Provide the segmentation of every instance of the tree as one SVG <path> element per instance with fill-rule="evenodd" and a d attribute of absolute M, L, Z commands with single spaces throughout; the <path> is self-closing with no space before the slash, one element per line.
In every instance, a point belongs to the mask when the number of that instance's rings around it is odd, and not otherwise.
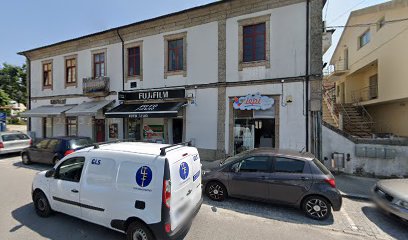
<path fill-rule="evenodd" d="M 4 91 L 1 88 L 0 90 L 0 105 L 1 107 L 4 106 L 8 105 L 11 99 L 10 99 L 8 94 Z"/>
<path fill-rule="evenodd" d="M 8 95 L 9 99 L 14 100 L 20 103 L 27 104 L 27 89 L 26 85 L 27 81 L 26 65 L 21 66 L 17 66 L 4 63 L 2 68 L 0 68 L 0 90 L 4 91 L 4 93 Z"/>

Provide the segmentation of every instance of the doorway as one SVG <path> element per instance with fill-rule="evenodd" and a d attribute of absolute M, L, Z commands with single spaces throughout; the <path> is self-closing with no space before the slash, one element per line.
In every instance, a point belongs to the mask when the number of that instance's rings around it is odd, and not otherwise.
<path fill-rule="evenodd" d="M 95 125 L 95 141 L 98 142 L 105 142 L 105 119 L 94 119 Z"/>
<path fill-rule="evenodd" d="M 172 126 L 173 130 L 173 142 L 174 144 L 179 143 L 181 143 L 183 139 L 182 140 L 183 134 L 183 119 L 175 118 L 174 117 Z"/>

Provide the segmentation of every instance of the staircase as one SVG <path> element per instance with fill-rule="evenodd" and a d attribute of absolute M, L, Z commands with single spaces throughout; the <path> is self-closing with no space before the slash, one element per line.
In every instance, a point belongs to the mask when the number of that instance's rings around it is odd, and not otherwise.
<path fill-rule="evenodd" d="M 365 115 L 365 110 L 360 106 L 355 106 L 352 104 L 337 104 L 337 108 L 343 116 L 343 130 L 349 134 L 356 137 L 365 138 L 372 138 L 372 127 L 373 123 L 371 119 L 367 119 Z"/>
<path fill-rule="evenodd" d="M 333 117 L 331 112 L 330 111 L 328 107 L 328 103 L 327 103 L 326 99 L 322 100 L 324 101 L 322 108 L 323 121 L 337 128 L 339 128 L 338 124 Z"/>

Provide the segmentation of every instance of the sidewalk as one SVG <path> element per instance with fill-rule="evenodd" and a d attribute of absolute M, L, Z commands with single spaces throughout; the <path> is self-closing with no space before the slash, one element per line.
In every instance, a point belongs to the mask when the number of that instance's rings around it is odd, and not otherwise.
<path fill-rule="evenodd" d="M 371 196 L 371 190 L 376 183 L 379 179 L 374 178 L 360 177 L 344 174 L 337 174 L 336 176 L 335 174 L 336 185 L 338 189 L 341 193 L 343 197 L 350 198 L 365 200 L 370 200 Z"/>

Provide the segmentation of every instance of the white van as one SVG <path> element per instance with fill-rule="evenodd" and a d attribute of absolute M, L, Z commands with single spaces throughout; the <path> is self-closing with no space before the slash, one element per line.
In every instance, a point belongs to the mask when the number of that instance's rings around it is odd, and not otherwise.
<path fill-rule="evenodd" d="M 194 217 L 198 212 L 202 203 L 201 176 L 201 164 L 197 148 L 180 145 L 168 145 L 151 143 L 131 142 L 118 142 L 103 144 L 85 148 L 68 155 L 58 162 L 53 169 L 41 172 L 33 179 L 32 196 L 37 214 L 43 217 L 48 217 L 54 211 L 60 212 L 119 231 L 126 233 L 128 239 L 176 239 L 187 232 Z"/>

